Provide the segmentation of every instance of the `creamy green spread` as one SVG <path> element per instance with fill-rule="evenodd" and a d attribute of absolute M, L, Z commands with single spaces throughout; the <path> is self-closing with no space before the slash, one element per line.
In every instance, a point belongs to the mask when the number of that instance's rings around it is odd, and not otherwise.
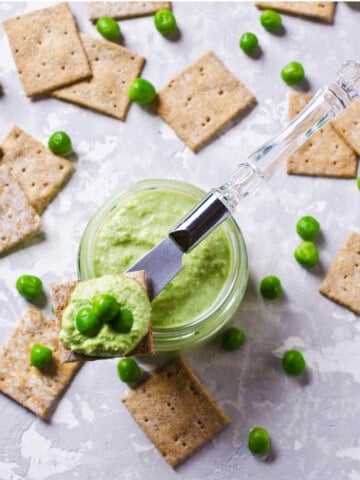
<path fill-rule="evenodd" d="M 186 214 L 190 211 L 197 202 L 192 196 L 180 192 L 163 190 L 149 190 L 140 193 L 118 205 L 105 219 L 97 234 L 94 250 L 94 268 L 96 276 L 123 272 L 143 255 L 166 237 L 170 229 Z M 229 238 L 224 227 L 220 226 L 188 254 L 183 256 L 183 268 L 179 273 L 152 302 L 151 322 L 155 328 L 174 327 L 191 322 L 194 318 L 208 310 L 220 295 L 229 276 L 231 265 L 231 248 Z"/>
<path fill-rule="evenodd" d="M 139 343 L 149 330 L 151 306 L 147 295 L 143 288 L 134 280 L 120 276 L 106 275 L 101 277 L 82 281 L 78 283 L 71 295 L 70 301 L 63 314 L 62 325 L 59 336 L 61 341 L 74 352 L 97 356 L 122 356 L 132 351 Z M 91 304 L 96 297 L 101 294 L 109 294 L 116 298 L 120 306 L 126 307 L 132 312 L 134 321 L 130 333 L 119 333 L 112 329 L 109 323 L 104 323 L 96 336 L 90 337 L 82 334 L 75 328 L 75 320 L 76 314 L 80 307 Z"/>

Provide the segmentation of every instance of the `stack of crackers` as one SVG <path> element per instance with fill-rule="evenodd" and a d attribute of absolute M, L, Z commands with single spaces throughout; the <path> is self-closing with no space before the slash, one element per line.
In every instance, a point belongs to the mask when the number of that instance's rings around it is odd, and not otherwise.
<path fill-rule="evenodd" d="M 27 238 L 39 232 L 42 226 L 39 216 L 67 181 L 74 170 L 73 164 L 68 160 L 53 154 L 40 142 L 16 126 L 10 130 L 1 146 L 0 166 L 0 254 L 5 253 Z"/>

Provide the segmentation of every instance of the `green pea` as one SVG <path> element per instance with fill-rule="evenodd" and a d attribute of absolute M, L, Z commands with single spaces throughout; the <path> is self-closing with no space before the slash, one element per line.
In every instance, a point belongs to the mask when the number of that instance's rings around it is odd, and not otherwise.
<path fill-rule="evenodd" d="M 303 356 L 300 351 L 294 350 L 288 350 L 283 356 L 282 361 L 282 365 L 285 372 L 289 375 L 294 376 L 298 376 L 304 373 L 306 367 L 306 363 Z"/>
<path fill-rule="evenodd" d="M 96 23 L 96 28 L 99 33 L 106 39 L 110 41 L 115 40 L 117 39 L 120 33 L 120 28 L 118 23 L 112 18 L 105 16 L 99 18 Z"/>
<path fill-rule="evenodd" d="M 254 454 L 259 455 L 264 455 L 269 453 L 271 446 L 271 442 L 270 437 L 266 429 L 262 427 L 255 427 L 249 432 L 248 441 L 248 447 L 250 451 Z"/>
<path fill-rule="evenodd" d="M 30 275 L 22 275 L 17 279 L 16 284 L 16 288 L 19 293 L 28 300 L 33 300 L 40 296 L 43 292 L 43 287 L 41 279 L 36 276 Z"/>
<path fill-rule="evenodd" d="M 155 87 L 148 81 L 142 78 L 135 78 L 131 83 L 129 89 L 129 99 L 143 105 L 147 104 L 154 100 L 156 93 Z"/>
<path fill-rule="evenodd" d="M 124 307 L 120 307 L 120 310 L 119 310 L 117 315 L 110 321 L 111 328 L 120 333 L 129 333 L 131 330 L 134 321 L 132 312 L 128 309 Z"/>
<path fill-rule="evenodd" d="M 249 53 L 255 50 L 258 46 L 258 39 L 256 35 L 250 32 L 246 32 L 241 36 L 239 44 L 240 47 L 244 52 Z"/>
<path fill-rule="evenodd" d="M 138 365 L 134 359 L 130 358 L 123 358 L 118 362 L 117 369 L 120 380 L 126 383 L 132 383 L 140 380 L 141 376 L 141 371 Z"/>
<path fill-rule="evenodd" d="M 303 80 L 305 76 L 305 72 L 303 67 L 299 62 L 293 61 L 286 65 L 281 71 L 281 76 L 285 83 L 289 85 L 294 85 L 299 83 Z"/>
<path fill-rule="evenodd" d="M 260 286 L 260 292 L 262 296 L 266 299 L 275 299 L 281 296 L 282 292 L 282 287 L 280 279 L 275 276 L 272 275 L 264 277 L 261 281 Z"/>
<path fill-rule="evenodd" d="M 305 216 L 301 218 L 300 218 L 296 225 L 296 230 L 299 236 L 303 238 L 305 240 L 313 240 L 317 235 L 320 229 L 320 225 L 319 223 L 314 217 L 310 216 Z"/>
<path fill-rule="evenodd" d="M 309 241 L 305 241 L 296 248 L 294 252 L 295 259 L 304 267 L 309 268 L 316 266 L 319 260 L 319 256 L 317 247 L 313 242 Z"/>
<path fill-rule="evenodd" d="M 360 176 L 357 180 L 357 186 L 360 191 Z"/>
<path fill-rule="evenodd" d="M 174 15 L 171 10 L 167 9 L 160 9 L 155 13 L 154 18 L 154 23 L 156 28 L 161 34 L 165 35 L 171 33 L 176 30 L 177 25 L 176 23 L 176 19 Z"/>
<path fill-rule="evenodd" d="M 82 334 L 86 336 L 95 336 L 99 331 L 102 325 L 99 319 L 95 313 L 94 308 L 90 305 L 85 305 L 80 307 L 76 314 L 75 321 L 75 325 L 78 331 Z"/>
<path fill-rule="evenodd" d="M 276 29 L 280 27 L 282 23 L 282 21 L 281 17 L 276 11 L 268 9 L 265 9 L 260 16 L 260 22 L 262 26 L 266 29 L 271 31 Z"/>
<path fill-rule="evenodd" d="M 96 315 L 101 321 L 106 322 L 110 321 L 116 316 L 119 310 L 119 305 L 116 299 L 112 295 L 106 294 L 102 294 L 97 296 L 93 302 L 94 311 Z"/>
<path fill-rule="evenodd" d="M 66 155 L 72 151 L 72 143 L 70 138 L 66 132 L 58 131 L 53 133 L 50 137 L 48 141 L 48 146 L 51 151 L 56 154 L 61 155 Z"/>
<path fill-rule="evenodd" d="M 241 347 L 245 340 L 245 335 L 243 331 L 236 327 L 230 327 L 230 328 L 226 330 L 223 336 L 222 342 L 222 346 L 224 350 L 229 351 L 234 351 Z"/>
<path fill-rule="evenodd" d="M 49 348 L 43 345 L 39 344 L 34 344 L 31 349 L 30 354 L 30 364 L 35 367 L 42 369 L 46 367 L 50 364 L 52 357 L 52 350 Z"/>

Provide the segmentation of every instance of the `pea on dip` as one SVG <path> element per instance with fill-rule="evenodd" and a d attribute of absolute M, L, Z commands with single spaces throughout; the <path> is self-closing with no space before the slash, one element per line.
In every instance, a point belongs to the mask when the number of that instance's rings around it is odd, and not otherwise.
<path fill-rule="evenodd" d="M 106 275 L 101 277 L 79 282 L 72 293 L 69 304 L 64 311 L 62 318 L 62 323 L 59 338 L 70 350 L 88 355 L 99 356 L 123 356 L 132 351 L 140 342 L 149 330 L 151 305 L 146 292 L 135 280 L 117 275 Z M 77 313 L 82 307 L 92 305 L 96 298 L 103 294 L 110 295 L 115 298 L 120 306 L 125 308 L 132 313 L 132 325 L 130 331 L 121 333 L 112 327 L 112 323 L 102 322 L 101 326 L 95 335 L 85 335 L 77 329 L 75 320 Z"/>
<path fill-rule="evenodd" d="M 197 202 L 192 196 L 182 192 L 171 190 L 158 190 L 152 189 L 140 192 L 117 205 L 106 217 L 98 229 L 94 244 L 94 270 L 96 277 L 108 274 L 122 273 L 143 255 L 165 238 L 171 228 L 186 214 L 190 211 Z M 188 254 L 183 256 L 183 268 L 179 273 L 152 302 L 151 323 L 154 328 L 177 327 L 188 323 L 209 309 L 220 295 L 228 279 L 231 268 L 231 245 L 224 227 L 220 226 Z"/>

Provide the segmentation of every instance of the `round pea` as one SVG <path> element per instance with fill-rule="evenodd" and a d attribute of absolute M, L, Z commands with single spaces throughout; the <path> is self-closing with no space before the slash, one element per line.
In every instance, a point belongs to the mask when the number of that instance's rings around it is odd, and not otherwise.
<path fill-rule="evenodd" d="M 129 92 L 128 92 L 130 100 L 134 101 L 142 105 L 148 104 L 155 99 L 156 93 L 155 87 L 151 83 L 145 79 L 141 78 L 135 78 L 131 83 L 129 88 Z"/>
<path fill-rule="evenodd" d="M 72 144 L 71 140 L 69 136 L 66 132 L 58 131 L 53 133 L 50 137 L 48 141 L 48 146 L 51 151 L 56 154 L 61 155 L 66 155 L 72 151 Z"/>
<path fill-rule="evenodd" d="M 283 356 L 282 361 L 282 365 L 284 370 L 288 375 L 295 376 L 299 376 L 304 372 L 306 367 L 306 363 L 303 356 L 300 351 L 294 350 L 288 350 Z"/>
<path fill-rule="evenodd" d="M 317 247 L 313 242 L 309 241 L 305 241 L 296 248 L 294 252 L 295 259 L 303 266 L 309 268 L 316 266 L 319 260 L 319 256 Z"/>
<path fill-rule="evenodd" d="M 165 35 L 175 31 L 177 26 L 175 17 L 171 10 L 167 9 L 160 9 L 155 13 L 154 18 L 154 23 L 156 28 L 160 33 Z"/>
<path fill-rule="evenodd" d="M 260 16 L 260 22 L 262 26 L 266 29 L 271 31 L 276 29 L 280 27 L 282 23 L 282 21 L 281 17 L 276 11 L 268 9 L 265 9 Z"/>
<path fill-rule="evenodd" d="M 360 176 L 357 180 L 357 186 L 360 191 Z"/>
<path fill-rule="evenodd" d="M 116 299 L 112 295 L 106 294 L 102 294 L 97 296 L 93 302 L 93 306 L 95 314 L 101 321 L 106 322 L 111 321 L 117 314 L 119 310 L 119 305 Z"/>
<path fill-rule="evenodd" d="M 264 455 L 269 453 L 271 446 L 271 442 L 270 437 L 266 429 L 262 427 L 255 427 L 249 432 L 248 441 L 248 447 L 250 451 L 254 454 L 259 455 Z"/>
<path fill-rule="evenodd" d="M 41 279 L 36 276 L 30 275 L 22 275 L 17 279 L 16 284 L 16 288 L 19 293 L 24 297 L 29 300 L 34 300 L 43 293 L 43 287 Z"/>
<path fill-rule="evenodd" d="M 243 331 L 236 327 L 230 327 L 230 328 L 226 330 L 223 336 L 222 341 L 222 346 L 224 350 L 229 351 L 234 351 L 241 347 L 245 340 L 245 335 Z"/>
<path fill-rule="evenodd" d="M 282 287 L 280 279 L 275 276 L 271 275 L 265 277 L 261 280 L 260 287 L 260 292 L 264 299 L 275 299 L 281 296 L 282 292 Z"/>
<path fill-rule="evenodd" d="M 240 47 L 244 52 L 249 53 L 255 50 L 258 46 L 258 39 L 256 35 L 250 32 L 246 32 L 241 36 L 239 44 Z"/>
<path fill-rule="evenodd" d="M 82 334 L 86 336 L 95 336 L 99 331 L 102 325 L 99 319 L 95 313 L 94 308 L 90 305 L 85 305 L 80 307 L 76 314 L 75 321 L 75 325 L 78 331 Z"/>
<path fill-rule="evenodd" d="M 120 380 L 126 383 L 131 383 L 140 380 L 141 376 L 141 371 L 138 365 L 134 359 L 130 358 L 123 358 L 118 362 L 117 369 Z"/>
<path fill-rule="evenodd" d="M 50 364 L 52 357 L 52 350 L 49 348 L 43 345 L 39 344 L 34 344 L 31 349 L 30 354 L 30 364 L 40 369 L 42 369 L 46 367 Z"/>
<path fill-rule="evenodd" d="M 305 216 L 301 218 L 300 218 L 296 225 L 296 230 L 299 236 L 303 238 L 305 240 L 313 240 L 317 235 L 320 229 L 320 225 L 319 223 L 314 217 L 310 216 Z"/>
<path fill-rule="evenodd" d="M 281 71 L 281 76 L 285 83 L 289 85 L 294 85 L 299 83 L 303 80 L 305 76 L 305 72 L 303 67 L 299 62 L 293 61 L 286 65 Z"/>
<path fill-rule="evenodd" d="M 110 321 L 111 328 L 120 333 L 129 333 L 131 330 L 134 321 L 132 312 L 128 309 L 124 307 L 120 307 L 120 309 L 115 317 Z"/>
<path fill-rule="evenodd" d="M 117 39 L 120 33 L 120 28 L 118 23 L 112 18 L 105 16 L 99 18 L 96 23 L 96 28 L 99 33 L 106 39 L 110 41 L 115 40 Z"/>

